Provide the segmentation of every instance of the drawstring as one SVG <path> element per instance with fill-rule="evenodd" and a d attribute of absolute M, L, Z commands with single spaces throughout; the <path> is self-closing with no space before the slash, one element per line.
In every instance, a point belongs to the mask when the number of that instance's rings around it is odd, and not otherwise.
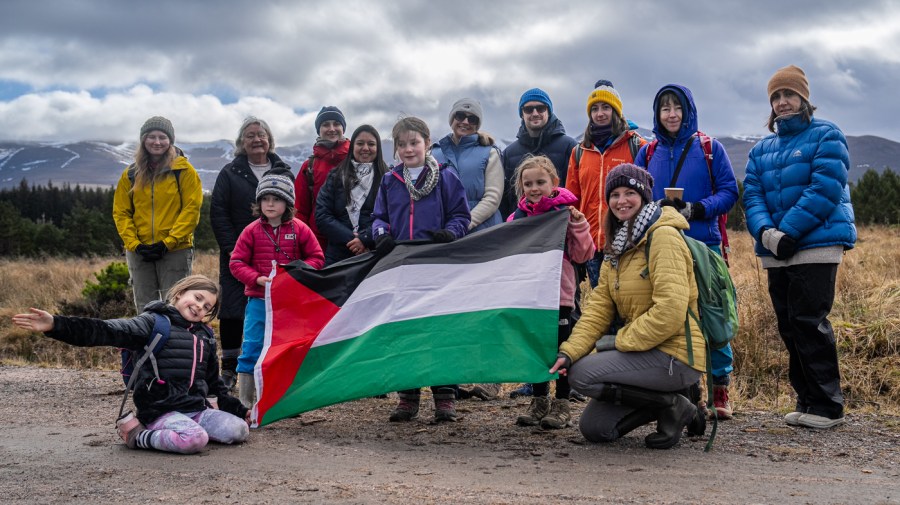
<path fill-rule="evenodd" d="M 669 376 L 673 376 L 674 374 L 673 367 L 675 358 L 670 356 L 670 361 L 668 374 Z"/>

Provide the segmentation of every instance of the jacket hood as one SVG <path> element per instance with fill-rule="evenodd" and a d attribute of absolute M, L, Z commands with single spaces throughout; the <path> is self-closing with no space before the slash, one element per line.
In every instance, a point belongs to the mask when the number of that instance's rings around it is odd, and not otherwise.
<path fill-rule="evenodd" d="M 525 125 L 524 119 L 520 121 L 520 127 L 516 137 L 522 144 L 533 147 L 537 147 L 548 144 L 554 137 L 565 135 L 566 133 L 564 126 L 555 114 L 551 113 L 547 123 L 538 137 L 531 137 Z"/>
<path fill-rule="evenodd" d="M 543 197 L 536 204 L 530 204 L 524 196 L 519 202 L 518 207 L 529 216 L 539 215 L 564 206 L 577 205 L 578 199 L 572 192 L 565 188 L 559 187 L 548 197 Z"/>
<path fill-rule="evenodd" d="M 343 160 L 349 152 L 350 144 L 349 139 L 344 138 L 337 142 L 333 148 L 329 149 L 323 145 L 317 144 L 313 146 L 313 155 L 317 158 L 331 160 Z"/>
<path fill-rule="evenodd" d="M 689 224 L 685 217 L 678 212 L 674 207 L 669 206 L 661 207 L 661 212 L 659 218 L 650 226 L 648 231 L 640 241 L 644 242 L 649 233 L 662 226 L 670 226 L 682 231 L 689 229 Z"/>
<path fill-rule="evenodd" d="M 684 142 L 698 130 L 698 122 L 696 106 L 691 91 L 686 87 L 675 84 L 667 84 L 658 91 L 653 102 L 653 131 L 659 141 L 668 145 Z M 659 102 L 661 95 L 667 91 L 672 91 L 678 96 L 682 106 L 683 116 L 681 126 L 674 142 L 669 136 L 665 128 L 660 125 L 658 116 Z"/>

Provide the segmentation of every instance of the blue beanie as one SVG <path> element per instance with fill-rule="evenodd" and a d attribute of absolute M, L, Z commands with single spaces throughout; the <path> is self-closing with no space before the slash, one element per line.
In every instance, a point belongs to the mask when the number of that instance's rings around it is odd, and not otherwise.
<path fill-rule="evenodd" d="M 518 104 L 518 109 L 520 114 L 525 103 L 532 101 L 537 101 L 547 105 L 550 113 L 552 114 L 553 110 L 552 102 L 546 92 L 539 88 L 532 88 L 523 93 Z"/>
<path fill-rule="evenodd" d="M 322 123 L 326 121 L 333 120 L 337 121 L 342 125 L 342 129 L 346 131 L 346 122 L 343 114 L 336 106 L 323 106 L 315 120 L 315 126 L 316 134 L 318 134 Z"/>

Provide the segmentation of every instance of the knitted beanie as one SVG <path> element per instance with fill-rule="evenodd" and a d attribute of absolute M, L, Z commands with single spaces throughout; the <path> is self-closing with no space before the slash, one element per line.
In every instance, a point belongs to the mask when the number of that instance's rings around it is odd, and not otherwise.
<path fill-rule="evenodd" d="M 609 195 L 615 189 L 621 187 L 628 187 L 637 191 L 641 196 L 644 203 L 648 203 L 652 201 L 653 178 L 648 171 L 633 164 L 628 163 L 624 163 L 617 166 L 610 171 L 607 176 L 605 188 L 605 197 L 607 202 L 609 202 Z"/>
<path fill-rule="evenodd" d="M 773 94 L 780 89 L 787 89 L 793 91 L 803 98 L 805 101 L 809 102 L 809 84 L 804 72 L 802 69 L 794 65 L 789 65 L 778 70 L 769 80 L 767 89 L 770 100 Z"/>
<path fill-rule="evenodd" d="M 174 144 L 175 140 L 174 129 L 171 121 L 164 117 L 160 116 L 154 116 L 145 121 L 140 131 L 140 138 L 144 138 L 144 135 L 152 131 L 160 131 L 164 133 L 168 136 L 170 143 Z"/>
<path fill-rule="evenodd" d="M 286 201 L 289 207 L 293 207 L 295 202 L 294 189 L 294 180 L 290 171 L 283 168 L 276 168 L 266 172 L 258 183 L 256 194 L 256 200 L 258 204 L 262 197 L 268 194 L 272 194 L 281 199 Z"/>
<path fill-rule="evenodd" d="M 479 125 L 483 123 L 483 110 L 480 102 L 472 98 L 463 98 L 456 101 L 452 107 L 449 116 L 449 124 L 452 124 L 455 114 L 460 111 L 475 115 L 478 119 Z"/>
<path fill-rule="evenodd" d="M 551 115 L 553 111 L 552 101 L 546 92 L 539 88 L 533 88 L 524 92 L 521 97 L 518 106 L 518 108 L 520 115 L 523 107 L 527 102 L 536 101 L 546 104 Z"/>
<path fill-rule="evenodd" d="M 589 96 L 587 103 L 587 113 L 590 118 L 591 109 L 593 105 L 601 101 L 607 103 L 616 111 L 619 116 L 624 118 L 622 111 L 622 104 L 620 96 L 613 86 L 612 82 L 605 80 L 599 80 L 594 90 Z"/>
<path fill-rule="evenodd" d="M 343 114 L 336 106 L 323 106 L 315 120 L 315 126 L 316 134 L 318 135 L 321 125 L 326 121 L 333 120 L 337 121 L 342 125 L 342 129 L 346 131 L 346 122 Z"/>

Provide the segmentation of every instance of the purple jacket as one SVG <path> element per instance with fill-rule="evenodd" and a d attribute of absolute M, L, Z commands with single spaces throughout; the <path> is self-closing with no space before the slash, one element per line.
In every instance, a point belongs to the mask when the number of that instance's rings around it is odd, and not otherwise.
<path fill-rule="evenodd" d="M 452 170 L 440 168 L 438 184 L 429 194 L 416 202 L 412 199 L 403 179 L 403 165 L 399 164 L 382 177 L 373 213 L 372 235 L 375 239 L 388 232 L 396 240 L 430 239 L 429 231 L 448 229 L 460 238 L 466 234 L 471 220 L 464 187 Z M 415 185 L 420 188 L 426 178 L 420 176 Z M 428 161 L 435 162 L 429 157 Z"/>

